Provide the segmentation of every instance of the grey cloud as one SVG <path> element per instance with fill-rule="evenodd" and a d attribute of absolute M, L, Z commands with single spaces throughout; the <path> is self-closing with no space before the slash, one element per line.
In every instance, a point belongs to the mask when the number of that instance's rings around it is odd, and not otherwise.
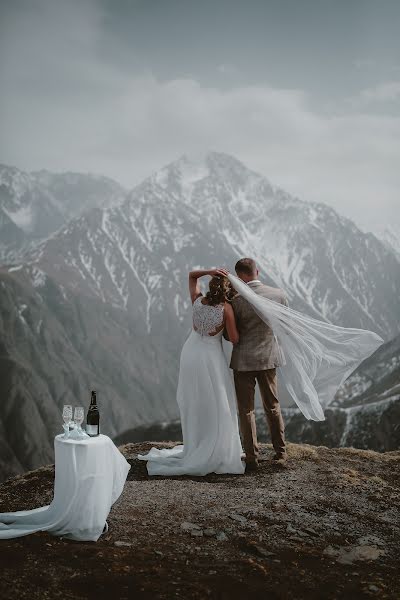
<path fill-rule="evenodd" d="M 288 82 L 280 85 L 262 77 L 256 84 L 241 80 L 242 68 L 234 62 L 216 62 L 211 69 L 225 79 L 223 87 L 194 75 L 163 78 L 143 60 L 134 39 L 130 48 L 107 25 L 111 4 L 95 2 L 47 2 L 43 0 L 18 11 L 10 11 L 1 44 L 0 81 L 3 93 L 0 115 L 2 134 L 0 160 L 28 169 L 77 170 L 104 173 L 131 187 L 154 170 L 183 153 L 215 149 L 234 154 L 252 168 L 266 174 L 269 179 L 299 197 L 328 203 L 366 228 L 395 219 L 400 179 L 398 173 L 400 120 L 397 114 L 377 113 L 363 97 L 363 90 L 376 90 L 377 95 L 394 93 L 390 80 L 377 82 L 349 96 L 345 88 L 342 98 L 323 103 L 317 100 L 314 91 Z"/>

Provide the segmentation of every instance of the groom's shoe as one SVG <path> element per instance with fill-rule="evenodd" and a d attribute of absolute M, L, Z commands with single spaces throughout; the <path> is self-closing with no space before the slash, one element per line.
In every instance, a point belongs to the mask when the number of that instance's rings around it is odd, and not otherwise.
<path fill-rule="evenodd" d="M 257 471 L 257 470 L 259 466 L 258 460 L 254 460 L 246 462 L 245 472 L 247 473 Z"/>
<path fill-rule="evenodd" d="M 274 461 L 286 461 L 287 459 L 287 454 L 285 453 L 281 453 L 283 454 L 275 454 L 272 459 Z"/>
<path fill-rule="evenodd" d="M 273 464 L 278 466 L 282 468 L 283 467 L 287 468 L 287 454 L 285 453 L 281 454 L 275 454 L 272 459 Z"/>

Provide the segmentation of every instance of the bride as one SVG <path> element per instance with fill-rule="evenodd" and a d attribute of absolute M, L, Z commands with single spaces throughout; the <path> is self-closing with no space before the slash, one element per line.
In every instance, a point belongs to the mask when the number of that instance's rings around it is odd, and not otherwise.
<path fill-rule="evenodd" d="M 170 449 L 160 449 L 152 448 L 148 454 L 137 456 L 142 460 L 147 460 L 147 470 L 150 475 L 181 475 L 186 474 L 202 476 L 212 472 L 219 473 L 244 474 L 245 466 L 241 459 L 242 449 L 238 428 L 234 383 L 222 348 L 222 335 L 225 327 L 232 343 L 237 343 L 239 338 L 232 307 L 228 301 L 233 292 L 225 269 L 190 271 L 189 276 L 189 290 L 192 303 L 192 330 L 182 349 L 177 392 L 177 402 L 179 407 L 183 438 L 183 444 Z M 201 293 L 198 280 L 205 275 L 210 275 L 209 290 L 204 297 Z"/>

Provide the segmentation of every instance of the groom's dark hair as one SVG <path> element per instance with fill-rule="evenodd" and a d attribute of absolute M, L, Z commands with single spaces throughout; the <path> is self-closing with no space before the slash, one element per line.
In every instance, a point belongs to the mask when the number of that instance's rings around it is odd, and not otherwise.
<path fill-rule="evenodd" d="M 236 273 L 241 273 L 249 276 L 256 275 L 257 273 L 257 266 L 255 260 L 251 258 L 242 258 L 236 263 L 235 268 Z"/>

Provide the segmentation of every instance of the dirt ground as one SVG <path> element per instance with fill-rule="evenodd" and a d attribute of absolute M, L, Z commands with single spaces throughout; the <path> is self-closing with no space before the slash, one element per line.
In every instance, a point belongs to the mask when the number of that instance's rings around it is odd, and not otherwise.
<path fill-rule="evenodd" d="M 262 445 L 262 460 L 258 471 L 243 476 L 211 475 L 206 477 L 148 478 L 145 463 L 136 459 L 137 453 L 147 451 L 151 446 L 164 447 L 174 444 L 127 444 L 120 448 L 132 466 L 123 493 L 109 515 L 109 531 L 96 543 L 73 542 L 41 533 L 14 540 L 0 540 L 0 597 L 5 600 L 58 598 L 71 599 L 204 599 L 316 599 L 400 598 L 400 452 L 379 453 L 352 449 L 334 449 L 293 444 L 288 445 L 289 460 L 285 469 L 271 463 L 272 450 L 269 445 Z M 52 498 L 54 467 L 46 467 L 9 480 L 0 486 L 0 512 L 28 509 L 49 503 Z"/>

